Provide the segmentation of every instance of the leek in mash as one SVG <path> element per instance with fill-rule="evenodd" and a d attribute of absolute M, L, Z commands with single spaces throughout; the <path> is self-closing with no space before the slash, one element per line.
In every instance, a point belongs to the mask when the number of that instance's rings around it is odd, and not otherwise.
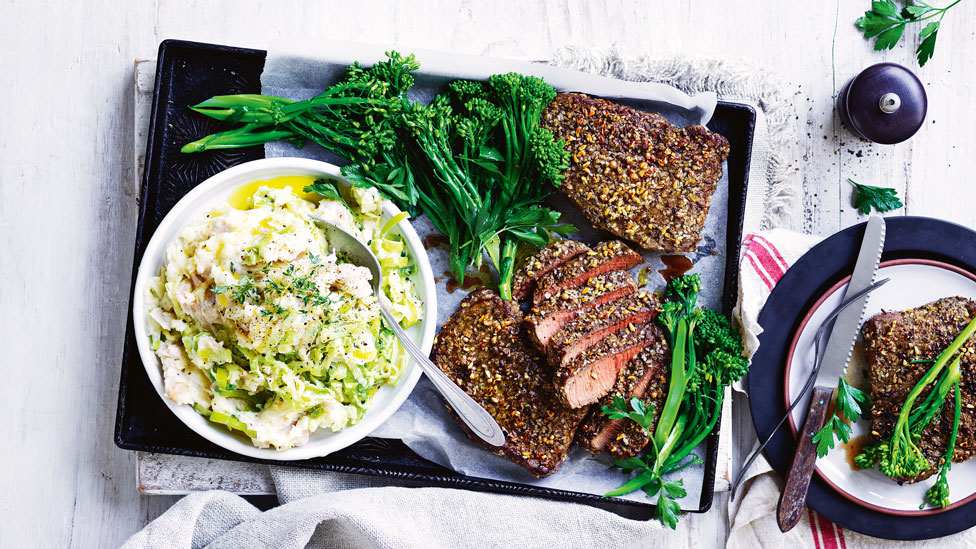
<path fill-rule="evenodd" d="M 259 186 L 240 210 L 224 204 L 186 228 L 167 248 L 165 265 L 147 288 L 148 330 L 151 345 L 162 363 L 165 393 L 172 401 L 192 406 L 212 421 L 248 435 L 256 447 L 286 449 L 307 443 L 310 434 L 322 427 L 335 431 L 360 422 L 377 388 L 396 381 L 409 358 L 391 331 L 383 323 L 370 284 L 369 270 L 343 261 L 307 217 L 311 213 L 329 220 L 369 243 L 383 266 L 383 288 L 395 317 L 407 328 L 421 318 L 422 307 L 409 276 L 414 268 L 401 238 L 386 233 L 394 223 L 381 221 L 380 197 L 374 189 L 349 189 L 347 201 L 323 198 L 316 203 L 297 196 L 290 188 L 278 188 Z"/>

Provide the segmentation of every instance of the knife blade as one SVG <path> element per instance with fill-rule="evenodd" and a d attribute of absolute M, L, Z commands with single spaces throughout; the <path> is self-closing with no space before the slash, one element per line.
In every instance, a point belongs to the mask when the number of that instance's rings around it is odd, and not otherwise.
<path fill-rule="evenodd" d="M 865 296 L 837 316 L 831 329 L 806 417 L 798 433 L 798 444 L 797 451 L 788 474 L 777 512 L 777 521 L 782 531 L 787 532 L 795 526 L 801 517 L 817 455 L 813 437 L 823 426 L 833 393 L 838 381 L 846 372 L 869 296 Z M 853 273 L 842 300 L 863 290 L 873 283 L 880 261 L 885 239 L 885 220 L 879 216 L 872 216 L 867 222 Z"/>
<path fill-rule="evenodd" d="M 836 318 L 825 348 L 822 367 L 817 377 L 816 386 L 835 386 L 838 378 L 846 373 L 869 296 L 865 295 Z M 885 220 L 879 216 L 872 216 L 867 224 L 855 267 L 842 301 L 848 296 L 852 296 L 866 288 L 874 282 L 883 249 L 885 237 Z"/>

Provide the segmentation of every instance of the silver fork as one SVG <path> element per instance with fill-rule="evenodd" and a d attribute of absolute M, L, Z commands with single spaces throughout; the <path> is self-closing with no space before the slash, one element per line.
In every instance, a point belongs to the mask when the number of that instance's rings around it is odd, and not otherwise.
<path fill-rule="evenodd" d="M 815 352 L 814 367 L 807 381 L 802 389 L 797 395 L 786 412 L 768 436 L 757 449 L 752 452 L 737 474 L 731 486 L 731 494 L 733 498 L 737 488 L 743 480 L 746 472 L 778 430 L 790 416 L 793 410 L 812 387 L 822 364 L 822 347 L 831 328 L 834 320 L 841 312 L 864 296 L 888 282 L 891 278 L 886 278 L 876 282 L 848 298 L 829 314 L 816 333 L 814 339 Z"/>
<path fill-rule="evenodd" d="M 506 443 L 505 434 L 491 415 L 432 362 L 424 352 L 416 346 L 394 318 L 385 304 L 382 289 L 382 270 L 379 262 L 370 249 L 351 234 L 327 220 L 313 215 L 307 216 L 323 231 L 330 246 L 346 253 L 351 263 L 368 268 L 371 273 L 371 288 L 378 301 L 381 314 L 404 348 L 412 357 L 461 419 L 477 436 L 492 446 L 500 446 Z"/>

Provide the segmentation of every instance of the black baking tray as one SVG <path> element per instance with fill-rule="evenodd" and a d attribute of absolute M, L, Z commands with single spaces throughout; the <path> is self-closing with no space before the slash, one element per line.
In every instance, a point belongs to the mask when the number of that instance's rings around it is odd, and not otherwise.
<path fill-rule="evenodd" d="M 181 145 L 223 128 L 221 123 L 190 111 L 187 107 L 218 94 L 260 93 L 266 51 L 167 39 L 159 47 L 144 174 L 141 187 L 132 279 L 132 287 L 143 251 L 159 222 L 183 195 L 210 176 L 231 166 L 264 157 L 263 147 L 199 153 L 190 155 L 179 153 Z M 413 480 L 424 485 L 533 496 L 582 503 L 636 519 L 650 519 L 655 508 L 651 504 L 466 476 L 421 458 L 398 440 L 368 438 L 326 457 L 301 461 L 271 462 L 235 454 L 205 440 L 173 417 L 151 385 L 137 352 L 130 309 L 122 363 L 115 437 L 117 446 L 131 450 L 280 465 Z M 708 128 L 727 137 L 731 151 L 727 163 L 730 191 L 728 220 L 724 307 L 728 315 L 738 293 L 736 272 L 756 114 L 750 105 L 720 101 Z M 709 510 L 712 502 L 718 443 L 718 432 L 707 438 L 705 458 L 705 483 L 696 513 Z"/>

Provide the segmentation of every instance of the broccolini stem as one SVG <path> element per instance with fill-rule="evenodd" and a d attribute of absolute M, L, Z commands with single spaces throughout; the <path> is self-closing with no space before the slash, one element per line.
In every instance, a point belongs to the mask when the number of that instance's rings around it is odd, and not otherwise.
<path fill-rule="evenodd" d="M 693 371 L 692 365 L 686 365 L 686 346 L 693 346 L 691 339 L 692 335 L 689 329 L 689 322 L 686 315 L 678 320 L 674 336 L 674 347 L 672 353 L 671 373 L 668 393 L 654 436 L 658 447 L 662 449 L 670 436 L 684 396 L 684 388 L 687 384 L 689 372 Z"/>
<path fill-rule="evenodd" d="M 695 432 L 695 436 L 683 444 L 673 453 L 668 461 L 664 466 L 665 471 L 675 466 L 683 460 L 712 432 L 720 417 L 725 393 L 724 388 L 718 387 L 715 403 L 711 408 L 707 423 L 704 428 L 696 428 L 691 432 Z"/>
<path fill-rule="evenodd" d="M 294 133 L 288 130 L 281 129 L 275 130 L 269 130 L 264 126 L 252 123 L 237 129 L 216 133 L 186 144 L 181 148 L 181 152 L 186 153 L 201 152 L 207 150 L 230 149 L 258 145 L 273 141 L 295 137 Z"/>
<path fill-rule="evenodd" d="M 626 483 L 611 491 L 603 495 L 603 497 L 616 497 L 633 492 L 652 482 L 655 478 L 659 478 L 660 476 L 656 471 L 646 471 L 638 475 Z"/>
<path fill-rule="evenodd" d="M 941 412 L 946 397 L 954 385 L 960 380 L 960 360 L 958 356 L 949 367 L 943 370 L 935 386 L 926 396 L 920 405 L 911 411 L 909 418 L 910 431 L 914 435 L 920 435 L 936 415 Z"/>
<path fill-rule="evenodd" d="M 947 478 L 947 474 L 951 469 L 954 452 L 955 443 L 957 438 L 961 415 L 961 385 L 957 378 L 957 382 L 953 385 L 955 406 L 954 411 L 953 427 L 951 432 L 949 441 L 945 452 L 941 460 L 939 474 L 935 484 L 926 492 L 926 498 L 929 502 L 942 508 L 948 507 L 950 503 L 949 497 L 950 491 Z M 924 508 L 924 501 L 920 508 Z"/>
<path fill-rule="evenodd" d="M 976 318 L 974 318 L 941 355 L 926 374 L 913 388 L 906 399 L 895 427 L 895 432 L 904 431 L 906 435 L 910 435 L 908 421 L 915 401 L 928 385 L 933 383 L 947 363 L 966 342 L 976 329 Z"/>
<path fill-rule="evenodd" d="M 687 416 L 683 414 L 676 418 L 674 425 L 664 442 L 659 446 L 659 450 L 655 458 L 654 464 L 655 470 L 659 472 L 668 470 L 667 466 L 670 462 L 669 458 L 684 434 L 685 428 L 687 421 Z"/>
<path fill-rule="evenodd" d="M 517 248 L 517 244 L 512 238 L 504 238 L 501 253 L 500 262 L 495 265 L 499 275 L 499 292 L 502 299 L 507 301 L 512 299 L 512 280 L 514 272 L 514 265 Z"/>

